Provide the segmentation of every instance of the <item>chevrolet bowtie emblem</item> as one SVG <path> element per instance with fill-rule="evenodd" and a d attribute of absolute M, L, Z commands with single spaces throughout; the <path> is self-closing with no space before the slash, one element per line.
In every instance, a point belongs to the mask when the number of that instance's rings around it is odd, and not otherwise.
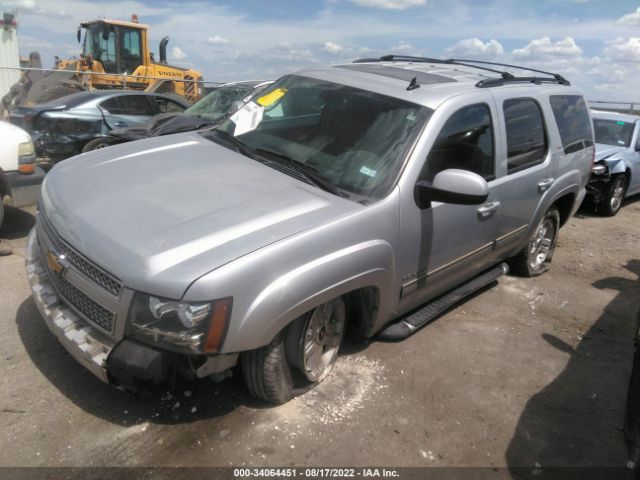
<path fill-rule="evenodd" d="M 49 250 L 47 253 L 47 263 L 49 267 L 53 272 L 57 274 L 61 274 L 64 270 L 65 266 L 62 262 L 64 256 L 58 257 L 56 254 Z"/>

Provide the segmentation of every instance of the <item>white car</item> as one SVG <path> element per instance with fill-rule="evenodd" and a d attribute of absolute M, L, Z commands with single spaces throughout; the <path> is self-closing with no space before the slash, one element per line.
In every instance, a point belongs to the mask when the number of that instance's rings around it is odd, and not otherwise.
<path fill-rule="evenodd" d="M 11 206 L 20 207 L 35 203 L 39 196 L 40 188 L 44 175 L 43 171 L 35 166 L 35 157 L 34 146 L 29 134 L 20 128 L 0 120 L 0 228 L 4 218 L 4 203 L 6 199 Z"/>

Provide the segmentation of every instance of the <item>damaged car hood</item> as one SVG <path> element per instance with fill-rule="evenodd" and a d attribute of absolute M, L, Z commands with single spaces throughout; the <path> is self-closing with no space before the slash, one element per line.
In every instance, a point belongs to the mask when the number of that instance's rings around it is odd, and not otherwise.
<path fill-rule="evenodd" d="M 604 160 L 612 156 L 625 150 L 625 146 L 615 146 L 606 144 L 596 143 L 595 145 L 596 149 L 596 153 L 595 160 L 596 161 Z"/>
<path fill-rule="evenodd" d="M 123 281 L 128 288 L 179 300 L 193 281 L 212 270 L 260 248 L 302 231 L 365 207 L 354 202 L 338 197 L 210 141 L 196 133 L 191 132 L 120 145 L 87 153 L 61 163 L 50 172 L 43 185 L 42 205 L 44 212 L 61 237 L 85 256 Z"/>

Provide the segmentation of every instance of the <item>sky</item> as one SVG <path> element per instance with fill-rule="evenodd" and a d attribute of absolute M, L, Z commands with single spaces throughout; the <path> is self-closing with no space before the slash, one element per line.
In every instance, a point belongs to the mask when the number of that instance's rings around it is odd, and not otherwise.
<path fill-rule="evenodd" d="M 584 90 L 590 100 L 640 101 L 640 1 L 620 0 L 299 0 L 189 0 L 185 1 L 105 0 L 0 0 L 0 11 L 17 11 L 20 54 L 27 57 L 30 51 L 39 50 L 45 67 L 52 66 L 54 54 L 67 59 L 81 51 L 75 36 L 79 22 L 100 18 L 129 20 L 132 13 L 137 14 L 141 22 L 151 25 L 150 44 L 158 59 L 158 43 L 164 35 L 169 35 L 168 54 L 170 64 L 199 69 L 207 80 L 219 82 L 249 79 L 273 79 L 299 68 L 312 65 L 346 63 L 362 57 L 374 57 L 391 53 L 446 58 L 473 58 L 529 66 L 559 73 Z"/>

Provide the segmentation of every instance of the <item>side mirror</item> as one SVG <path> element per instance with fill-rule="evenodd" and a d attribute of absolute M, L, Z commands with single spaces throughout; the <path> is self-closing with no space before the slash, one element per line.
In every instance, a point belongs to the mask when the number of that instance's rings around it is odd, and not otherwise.
<path fill-rule="evenodd" d="M 82 28 L 78 27 L 77 32 L 77 42 L 80 43 L 81 39 L 81 29 Z"/>
<path fill-rule="evenodd" d="M 102 33 L 102 37 L 105 42 L 109 40 L 111 29 L 111 28 L 109 25 L 105 24 L 103 24 Z"/>
<path fill-rule="evenodd" d="M 437 173 L 432 182 L 422 181 L 417 181 L 414 191 L 415 200 L 418 207 L 422 209 L 429 208 L 432 201 L 436 201 L 446 203 L 466 205 L 477 205 L 485 202 L 489 194 L 489 188 L 487 182 L 480 176 L 470 171 L 457 169 L 448 169 Z"/>

